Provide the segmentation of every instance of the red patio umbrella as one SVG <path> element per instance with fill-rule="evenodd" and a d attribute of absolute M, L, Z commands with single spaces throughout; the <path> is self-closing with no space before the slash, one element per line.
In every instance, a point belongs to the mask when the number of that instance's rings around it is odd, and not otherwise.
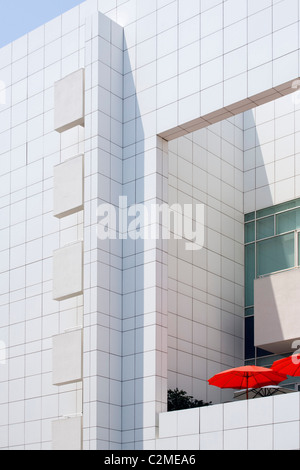
<path fill-rule="evenodd" d="M 288 378 L 284 374 L 276 372 L 271 369 L 257 366 L 243 366 L 236 368 L 227 370 L 215 375 L 215 376 L 208 380 L 209 384 L 224 389 L 234 389 L 239 390 L 246 389 L 247 393 L 247 400 L 248 398 L 248 390 L 254 388 L 259 388 L 270 385 L 277 385 Z"/>
<path fill-rule="evenodd" d="M 294 354 L 290 356 L 276 361 L 272 364 L 272 369 L 277 372 L 285 374 L 291 376 L 300 376 L 300 354 Z"/>

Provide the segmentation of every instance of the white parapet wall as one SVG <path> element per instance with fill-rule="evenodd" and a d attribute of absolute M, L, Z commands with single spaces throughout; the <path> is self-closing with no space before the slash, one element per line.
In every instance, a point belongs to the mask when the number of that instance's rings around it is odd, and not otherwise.
<path fill-rule="evenodd" d="M 156 450 L 300 450 L 300 393 L 296 392 L 290 394 L 239 401 L 199 408 L 159 414 L 159 437 L 156 441 Z"/>

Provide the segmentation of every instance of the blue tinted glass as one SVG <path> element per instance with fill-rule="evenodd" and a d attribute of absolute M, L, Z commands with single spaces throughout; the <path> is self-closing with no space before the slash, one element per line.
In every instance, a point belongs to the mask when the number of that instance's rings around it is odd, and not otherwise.
<path fill-rule="evenodd" d="M 245 220 L 245 222 L 253 221 L 255 218 L 255 212 L 251 212 L 253 213 L 246 214 L 244 218 Z"/>
<path fill-rule="evenodd" d="M 260 357 L 269 356 L 273 354 L 273 353 L 267 351 L 259 348 L 257 348 L 256 351 L 256 356 L 262 358 Z"/>
<path fill-rule="evenodd" d="M 248 307 L 250 308 L 246 308 L 245 311 L 245 317 L 252 316 L 254 315 L 254 307 Z"/>
<path fill-rule="evenodd" d="M 300 227 L 300 208 L 293 210 L 277 215 L 276 220 L 276 226 L 277 234 L 283 233 L 299 229 Z"/>
<path fill-rule="evenodd" d="M 294 208 L 299 207 L 300 203 L 300 199 L 295 199 L 297 200 L 290 201 L 274 206 L 264 209 L 257 211 L 256 216 L 258 218 L 264 217 L 273 214 Z"/>
<path fill-rule="evenodd" d="M 250 222 L 252 223 L 247 223 L 245 226 L 245 243 L 255 242 L 255 222 Z"/>
<path fill-rule="evenodd" d="M 249 317 L 245 319 L 245 359 L 251 359 L 255 357 L 254 335 L 254 317 Z"/>
<path fill-rule="evenodd" d="M 254 290 L 255 268 L 255 244 L 250 244 L 245 247 L 245 307 L 254 306 Z"/>
<path fill-rule="evenodd" d="M 265 238 L 274 236 L 274 216 L 273 216 L 258 220 L 256 226 L 256 236 L 257 240 L 259 240 Z"/>
<path fill-rule="evenodd" d="M 287 269 L 294 267 L 294 233 L 285 235 L 262 241 L 257 243 L 256 255 L 257 269 L 257 276 L 259 276 Z"/>

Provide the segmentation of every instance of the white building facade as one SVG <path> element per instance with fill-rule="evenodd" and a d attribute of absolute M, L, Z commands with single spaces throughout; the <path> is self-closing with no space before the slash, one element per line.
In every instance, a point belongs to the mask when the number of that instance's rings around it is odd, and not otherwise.
<path fill-rule="evenodd" d="M 300 195 L 299 0 L 124 0 L 89 0 L 0 50 L 0 449 L 82 449 L 86 450 L 159 449 L 300 448 L 299 421 L 299 393 L 231 404 L 234 393 L 210 387 L 206 381 L 216 373 L 246 363 L 271 365 L 274 359 L 298 349 L 297 289 L 289 290 L 299 266 Z M 196 410 L 167 413 L 167 390 L 177 388 L 214 406 Z"/>

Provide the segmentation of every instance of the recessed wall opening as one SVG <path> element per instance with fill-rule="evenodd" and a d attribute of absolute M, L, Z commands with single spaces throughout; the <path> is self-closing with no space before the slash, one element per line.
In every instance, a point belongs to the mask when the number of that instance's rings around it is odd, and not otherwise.
<path fill-rule="evenodd" d="M 203 248 L 191 252 L 185 249 L 186 240 L 169 239 L 168 247 L 168 389 L 184 390 L 196 399 L 216 403 L 233 400 L 233 392 L 208 386 L 207 380 L 220 371 L 246 363 L 265 365 L 270 365 L 270 354 L 262 350 L 250 357 L 254 344 L 249 350 L 249 341 L 253 341 L 254 317 L 253 304 L 248 280 L 251 276 L 251 261 L 247 253 L 251 250 L 254 227 L 248 215 L 300 197 L 300 168 L 298 155 L 300 147 L 300 132 L 300 108 L 295 95 L 288 95 L 266 103 L 206 127 L 172 139 L 168 144 L 169 162 L 168 196 L 170 205 L 204 205 L 205 233 Z M 258 223 L 255 228 L 257 236 L 265 236 L 274 223 L 266 216 L 264 224 Z M 265 249 L 261 256 L 268 256 Z M 287 246 L 288 240 L 281 240 Z M 245 292 L 245 278 L 247 287 Z"/>
<path fill-rule="evenodd" d="M 300 224 L 299 218 L 300 204 L 300 198 L 289 201 L 253 212 L 245 215 L 245 364 L 271 367 L 274 361 L 298 351 L 299 346 L 297 324 L 293 318 L 294 310 L 298 304 L 297 300 L 293 296 L 293 280 L 299 270 L 300 260 L 299 256 Z M 291 384 L 292 387 L 299 382 L 299 378 L 289 378 L 285 385 Z M 269 343 L 269 350 L 263 349 L 258 345 Z M 292 325 L 292 334 L 289 333 L 289 325 Z M 282 159 L 284 161 L 290 158 L 294 160 L 293 156 Z M 280 298 L 283 298 L 283 305 L 280 305 Z M 259 290 L 255 290 L 255 283 Z M 285 292 L 280 292 L 282 287 Z"/>

